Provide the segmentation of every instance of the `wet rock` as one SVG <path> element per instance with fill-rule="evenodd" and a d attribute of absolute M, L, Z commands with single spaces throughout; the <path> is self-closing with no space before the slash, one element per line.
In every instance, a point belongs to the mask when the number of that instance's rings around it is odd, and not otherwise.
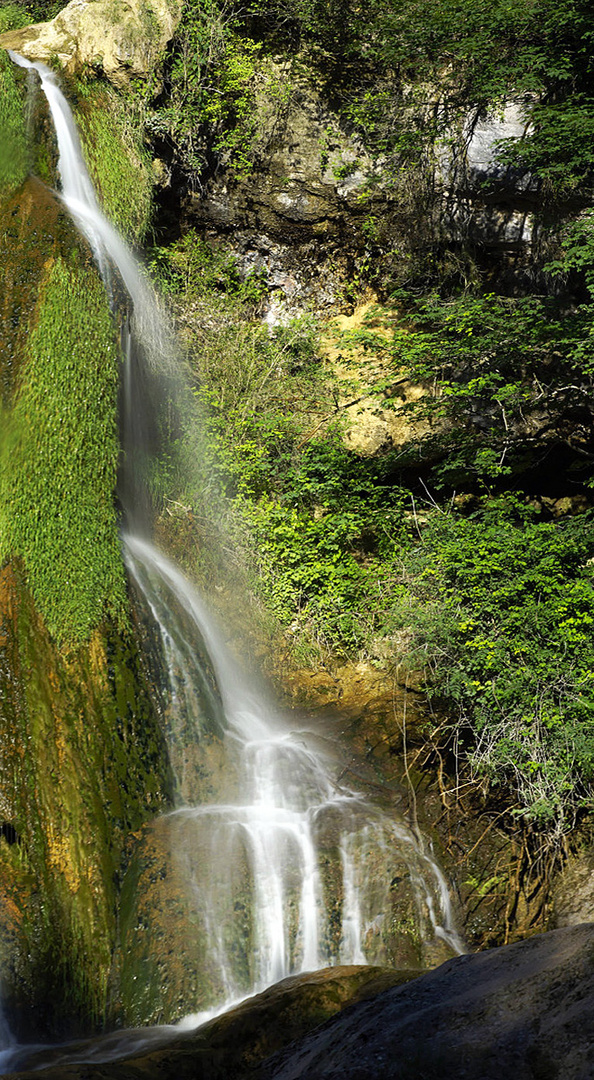
<path fill-rule="evenodd" d="M 204 873 L 203 868 L 212 865 L 218 854 L 225 858 L 229 853 L 227 843 L 217 854 L 209 837 L 196 821 L 183 814 L 160 817 L 138 834 L 123 882 L 120 909 L 120 941 L 117 954 L 114 982 L 118 987 L 118 1019 L 125 1024 L 172 1023 L 181 1020 L 186 1013 L 202 1011 L 227 995 L 217 958 L 209 947 L 207 917 L 214 912 L 206 908 L 205 883 L 213 875 Z M 243 850 L 237 846 L 231 859 L 221 867 L 221 904 L 215 912 L 221 937 L 234 942 L 235 977 L 243 980 L 246 994 L 251 984 L 246 944 L 249 940 L 249 907 L 245 896 L 249 874 Z M 228 892 L 233 894 L 234 903 L 228 903 Z"/>
<path fill-rule="evenodd" d="M 334 969 L 288 979 L 193 1033 L 161 1032 L 162 1046 L 154 1048 L 160 1033 L 146 1031 L 143 1052 L 137 1052 L 144 1033 L 135 1032 L 136 1050 L 126 1033 L 106 1037 L 132 1056 L 127 1060 L 98 1064 L 104 1040 L 78 1048 L 78 1058 L 94 1064 L 68 1064 L 68 1051 L 60 1051 L 61 1064 L 43 1071 L 47 1080 L 108 1080 L 140 1080 L 141 1076 L 158 1080 L 300 1080 L 452 1080 L 589 1080 L 594 1073 L 594 924 L 544 934 L 513 945 L 451 960 L 435 970 L 404 984 L 402 974 L 374 969 Z M 20 1072 L 15 1077 L 32 1079 L 38 1073 Z"/>
<path fill-rule="evenodd" d="M 161 1028 L 149 1028 L 118 1032 L 87 1042 L 27 1054 L 24 1048 L 19 1062 L 30 1070 L 43 1068 L 48 1080 L 67 1077 L 94 1080 L 112 1077 L 126 1079 L 145 1077 L 185 1080 L 232 1080 L 254 1075 L 258 1065 L 269 1056 L 312 1030 L 349 1004 L 371 998 L 387 988 L 399 985 L 417 977 L 418 972 L 400 972 L 371 967 L 335 967 L 288 978 L 210 1022 L 198 1031 Z M 37 1076 L 38 1072 L 18 1072 L 16 1076 Z M 74 1064 L 87 1061 L 95 1064 Z M 122 1061 L 123 1056 L 134 1060 Z"/>

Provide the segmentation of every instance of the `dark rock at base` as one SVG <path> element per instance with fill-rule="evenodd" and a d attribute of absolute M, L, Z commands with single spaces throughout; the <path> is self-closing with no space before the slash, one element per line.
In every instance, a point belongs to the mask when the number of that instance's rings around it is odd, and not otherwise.
<path fill-rule="evenodd" d="M 251 998 L 195 1031 L 182 1031 L 174 1027 L 133 1029 L 70 1045 L 39 1049 L 25 1056 L 25 1047 L 20 1060 L 29 1070 L 12 1074 L 15 1080 L 38 1076 L 41 1069 L 46 1080 L 108 1080 L 137 1080 L 141 1077 L 157 1080 L 237 1080 L 248 1076 L 253 1077 L 259 1064 L 297 1039 L 302 1038 L 349 1004 L 360 1002 L 417 977 L 418 971 L 399 971 L 367 966 L 342 966 L 290 977 Z"/>
<path fill-rule="evenodd" d="M 409 985 L 389 990 L 376 1000 L 353 1007 L 269 1063 L 258 1073 L 258 1080 L 410 1080 L 589 1080 L 594 1076 L 594 925 L 589 924 L 537 936 L 517 944 L 453 959 Z"/>
<path fill-rule="evenodd" d="M 333 969 L 286 980 L 193 1033 L 175 1033 L 170 1043 L 126 1061 L 69 1066 L 63 1056 L 61 1066 L 44 1069 L 44 1077 L 77 1080 L 147 1080 L 326 1080 L 539 1080 L 590 1080 L 594 1074 L 594 923 L 554 931 L 508 946 L 451 960 L 404 986 L 402 974 L 374 969 Z M 38 1073 L 14 1074 L 24 1080 Z"/>

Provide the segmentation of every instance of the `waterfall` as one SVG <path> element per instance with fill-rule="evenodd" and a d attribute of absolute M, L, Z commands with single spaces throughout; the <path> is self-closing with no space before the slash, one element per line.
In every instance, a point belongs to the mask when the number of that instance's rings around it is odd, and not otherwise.
<path fill-rule="evenodd" d="M 455 952 L 462 951 L 442 873 L 406 823 L 394 819 L 333 778 L 335 764 L 307 730 L 293 730 L 290 717 L 283 717 L 252 687 L 238 667 L 198 595 L 178 569 L 148 541 L 127 535 L 124 540 L 128 569 L 158 627 L 168 670 L 169 692 L 174 714 L 182 714 L 203 689 L 196 681 L 194 655 L 197 641 L 203 641 L 215 671 L 222 698 L 222 717 L 216 716 L 233 780 L 231 794 L 223 803 L 211 799 L 198 806 L 181 805 L 173 814 L 192 823 L 196 842 L 211 852 L 210 871 L 196 883 L 203 934 L 210 932 L 220 992 L 232 1001 L 295 972 L 310 970 L 332 963 L 385 963 L 391 903 L 390 892 L 398 864 L 405 863 L 414 895 L 418 923 L 424 939 L 440 938 Z M 234 901 L 245 888 L 246 875 L 252 899 L 252 917 L 246 930 L 241 912 L 234 915 Z M 247 983 L 237 979 L 237 954 L 249 940 L 252 952 L 239 967 L 250 972 Z M 333 882 L 325 878 L 320 851 L 334 851 Z M 215 927 L 226 927 L 224 942 Z"/>
<path fill-rule="evenodd" d="M 399 884 L 405 877 L 415 906 L 418 936 L 428 947 L 440 940 L 455 954 L 464 950 L 455 928 L 445 877 L 415 829 L 336 780 L 336 759 L 317 734 L 283 716 L 242 672 L 193 586 L 136 528 L 132 483 L 126 501 L 128 534 L 122 537 L 128 572 L 159 638 L 167 674 L 168 714 L 174 719 L 192 720 L 195 738 L 200 739 L 200 713 L 206 701 L 207 721 L 218 737 L 227 762 L 224 789 L 195 805 L 186 798 L 187 779 L 178 768 L 179 801 L 168 819 L 187 843 L 210 853 L 188 885 L 196 897 L 196 911 L 215 975 L 212 1000 L 187 1023 L 196 1023 L 205 1014 L 294 973 L 337 963 L 388 963 Z M 124 328 L 123 352 L 128 356 L 128 373 L 133 362 L 171 371 L 175 358 L 170 330 L 153 293 L 123 240 L 102 214 L 86 168 L 73 116 L 52 72 L 12 54 L 15 63 L 38 72 L 54 121 L 58 141 L 61 199 L 91 247 L 109 291 L 111 274 L 117 272 L 130 298 L 129 328 Z M 137 420 L 133 381 L 124 394 L 122 417 L 124 447 L 143 442 L 143 432 L 130 433 Z M 218 692 L 214 691 L 197 657 L 205 650 L 216 677 Z M 237 916 L 237 894 L 245 895 L 248 915 Z"/>
<path fill-rule="evenodd" d="M 135 259 L 123 239 L 102 213 L 85 163 L 76 126 L 72 112 L 60 88 L 55 74 L 41 62 L 33 63 L 9 50 L 9 55 L 15 64 L 38 73 L 52 116 L 58 144 L 58 169 L 61 185 L 60 196 L 76 225 L 89 242 L 108 292 L 111 293 L 111 269 L 116 268 L 130 300 L 133 313 L 132 329 L 149 363 L 161 371 L 169 365 L 170 357 L 175 356 L 174 337 L 154 291 L 140 273 Z"/>

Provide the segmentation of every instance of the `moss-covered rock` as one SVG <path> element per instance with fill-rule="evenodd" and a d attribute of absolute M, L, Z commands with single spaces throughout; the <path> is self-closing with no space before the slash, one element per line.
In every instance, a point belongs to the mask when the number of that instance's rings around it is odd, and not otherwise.
<path fill-rule="evenodd" d="M 85 644 L 62 650 L 52 641 L 28 590 L 21 568 L 5 566 L 0 581 L 0 717 L 3 751 L 0 767 L 2 826 L 0 860 L 7 898 L 2 936 L 16 947 L 2 957 L 8 1000 L 23 1027 L 27 1024 L 26 1010 L 35 1010 L 35 1029 L 68 1030 L 100 1025 L 109 1013 L 108 983 L 116 931 L 116 913 L 122 850 L 127 836 L 148 816 L 167 806 L 169 783 L 165 753 L 151 700 L 132 637 L 108 623 L 95 630 Z"/>
<path fill-rule="evenodd" d="M 20 184 L 26 175 L 28 163 L 28 153 L 23 112 L 23 92 L 14 74 L 14 68 L 6 54 L 0 53 L 0 194 L 4 194 Z"/>
<path fill-rule="evenodd" d="M 89 172 L 107 217 L 131 243 L 139 243 L 144 238 L 149 225 L 152 208 L 152 194 L 153 176 L 150 159 L 141 138 L 141 132 L 130 108 L 135 98 L 123 95 L 95 79 L 87 80 L 80 79 L 77 83 L 75 106 L 77 124 Z"/>
<path fill-rule="evenodd" d="M 91 257 L 57 199 L 38 181 L 14 172 L 0 203 L 0 376 L 2 424 L 0 438 L 0 741 L 0 974 L 13 1024 L 23 1033 L 59 1032 L 101 1026 L 110 1012 L 110 970 L 114 945 L 122 853 L 128 834 L 168 804 L 172 784 L 153 695 L 141 665 L 133 632 L 119 542 L 115 496 L 119 451 L 117 428 L 118 348 L 106 300 Z M 23 123 L 22 99 L 16 90 L 14 131 Z"/>

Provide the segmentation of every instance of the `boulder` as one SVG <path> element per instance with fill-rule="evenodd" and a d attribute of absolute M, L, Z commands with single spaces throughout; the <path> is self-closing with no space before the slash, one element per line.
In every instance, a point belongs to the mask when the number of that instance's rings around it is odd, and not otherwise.
<path fill-rule="evenodd" d="M 389 990 L 381 996 L 345 1011 L 263 1068 L 257 1080 L 416 1080 L 501 1080 L 502 1076 L 516 1080 L 586 1080 L 594 1074 L 594 926 L 589 924 L 537 936 L 513 945 L 453 959 L 409 985 Z"/>
<path fill-rule="evenodd" d="M 0 47 L 13 50 L 31 61 L 53 63 L 57 60 L 66 73 L 74 74 L 88 67 L 102 71 L 115 86 L 125 87 L 132 77 L 150 78 L 158 70 L 161 57 L 177 26 L 181 15 L 181 0 L 72 0 L 52 21 L 27 26 L 0 36 Z"/>
<path fill-rule="evenodd" d="M 29 1060 L 28 1069 L 46 1066 L 43 1077 L 77 1080 L 185 1080 L 390 1080 L 589 1080 L 594 1074 L 594 924 L 586 924 L 537 936 L 516 944 L 448 961 L 439 968 L 403 984 L 413 973 L 384 972 L 368 968 L 334 969 L 288 979 L 194 1032 L 162 1029 L 117 1033 L 72 1050 L 56 1048 L 53 1068 L 48 1053 Z M 33 1080 L 39 1073 L 23 1072 L 14 1076 Z M 127 1060 L 114 1060 L 117 1049 Z"/>

